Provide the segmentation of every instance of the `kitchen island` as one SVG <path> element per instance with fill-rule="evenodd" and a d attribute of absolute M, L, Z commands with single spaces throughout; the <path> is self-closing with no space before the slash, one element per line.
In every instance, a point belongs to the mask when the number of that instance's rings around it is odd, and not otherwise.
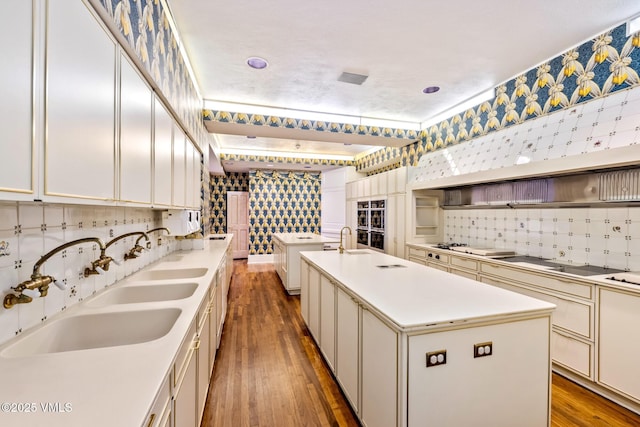
<path fill-rule="evenodd" d="M 485 425 L 498 426 L 540 426 L 550 424 L 550 362 L 549 345 L 553 304 L 508 291 L 370 250 L 352 250 L 341 254 L 334 252 L 302 252 L 301 257 L 301 312 L 311 334 L 362 424 L 368 427 Z"/>
<path fill-rule="evenodd" d="M 338 243 L 338 240 L 307 232 L 301 232 L 299 233 L 272 233 L 274 265 L 285 289 L 290 294 L 299 294 L 300 290 L 299 274 L 300 262 L 300 252 L 305 251 L 320 251 L 324 250 L 325 245 Z"/>

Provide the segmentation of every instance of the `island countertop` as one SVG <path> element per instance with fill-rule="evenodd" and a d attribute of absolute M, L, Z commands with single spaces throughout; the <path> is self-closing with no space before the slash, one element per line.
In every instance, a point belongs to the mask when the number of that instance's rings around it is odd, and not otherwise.
<path fill-rule="evenodd" d="M 302 257 L 313 264 L 340 283 L 402 330 L 449 325 L 462 322 L 484 321 L 539 312 L 549 312 L 555 308 L 553 304 L 414 263 L 406 260 L 368 250 L 353 250 L 342 253 L 322 251 L 301 253 Z"/>
<path fill-rule="evenodd" d="M 339 241 L 338 239 L 325 237 L 318 234 L 310 233 L 272 233 L 272 237 L 277 239 L 286 245 L 303 245 L 313 243 L 335 243 Z"/>

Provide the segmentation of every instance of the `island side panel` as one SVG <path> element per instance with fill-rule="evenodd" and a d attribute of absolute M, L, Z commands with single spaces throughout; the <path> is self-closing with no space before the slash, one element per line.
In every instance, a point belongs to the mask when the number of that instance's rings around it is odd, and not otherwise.
<path fill-rule="evenodd" d="M 550 316 L 540 318 L 418 335 L 409 336 L 408 371 L 408 426 L 433 425 L 490 425 L 494 427 L 530 426 L 535 427 L 550 425 L 550 381 L 551 369 L 549 356 Z M 446 363 L 427 367 L 427 353 L 446 351 Z M 475 358 L 474 345 L 491 343 L 491 355 Z"/>

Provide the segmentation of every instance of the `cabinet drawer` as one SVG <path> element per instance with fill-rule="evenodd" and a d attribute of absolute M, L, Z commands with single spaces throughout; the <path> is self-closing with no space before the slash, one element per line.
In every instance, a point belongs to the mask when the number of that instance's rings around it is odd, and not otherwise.
<path fill-rule="evenodd" d="M 543 292 L 507 283 L 487 277 L 483 277 L 481 281 L 496 286 L 555 304 L 556 308 L 552 314 L 552 319 L 553 325 L 574 333 L 579 335 L 587 339 L 593 340 L 594 322 L 594 305 L 591 303 L 584 303 L 563 298 Z"/>
<path fill-rule="evenodd" d="M 427 265 L 427 261 L 423 258 L 410 257 L 409 260 L 409 261 L 423 265 Z"/>
<path fill-rule="evenodd" d="M 471 270 L 477 271 L 478 267 L 478 261 L 470 259 L 457 257 L 455 256 L 451 256 L 450 259 L 450 264 L 453 266 L 461 267 L 466 269 Z"/>
<path fill-rule="evenodd" d="M 408 257 L 411 258 L 420 258 L 425 259 L 426 257 L 426 250 L 424 249 L 419 248 L 409 247 L 408 253 Z"/>
<path fill-rule="evenodd" d="M 592 345 L 556 332 L 552 330 L 551 341 L 551 353 L 553 362 L 558 364 L 586 377 L 593 379 L 591 366 L 593 350 Z"/>
<path fill-rule="evenodd" d="M 520 270 L 491 264 L 483 263 L 480 267 L 482 273 L 494 275 L 506 279 L 510 279 L 535 286 L 587 299 L 593 299 L 593 285 L 573 281 L 569 279 L 562 279 L 541 274 L 530 273 Z"/>
<path fill-rule="evenodd" d="M 450 267 L 449 272 L 456 275 L 474 280 L 477 280 L 477 274 L 474 272 L 467 271 L 451 268 Z"/>
<path fill-rule="evenodd" d="M 202 301 L 198 310 L 197 317 L 198 327 L 198 331 L 200 331 L 208 313 L 207 310 L 209 310 L 209 298 L 205 297 Z"/>
<path fill-rule="evenodd" d="M 450 269 L 446 266 L 448 265 L 437 263 L 427 263 L 427 266 L 443 271 L 448 272 L 449 270 Z"/>
<path fill-rule="evenodd" d="M 174 366 L 173 385 L 177 385 L 178 381 L 182 376 L 190 357 L 193 350 L 194 344 L 194 340 L 196 336 L 196 323 L 192 322 L 188 332 L 185 336 L 185 339 L 178 353 Z"/>

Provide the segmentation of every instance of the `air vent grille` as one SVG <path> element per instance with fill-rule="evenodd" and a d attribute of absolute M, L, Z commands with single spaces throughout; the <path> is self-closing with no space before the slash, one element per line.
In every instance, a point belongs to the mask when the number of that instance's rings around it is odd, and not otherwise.
<path fill-rule="evenodd" d="M 600 174 L 600 200 L 605 201 L 628 201 L 640 199 L 640 169 L 627 170 L 607 172 Z"/>
<path fill-rule="evenodd" d="M 514 197 L 514 203 L 542 203 L 548 201 L 548 181 L 543 179 L 538 180 L 520 181 L 513 183 Z"/>
<path fill-rule="evenodd" d="M 367 75 L 356 74 L 356 73 L 343 72 L 338 78 L 338 81 L 357 85 L 361 85 L 365 82 L 368 77 Z"/>

